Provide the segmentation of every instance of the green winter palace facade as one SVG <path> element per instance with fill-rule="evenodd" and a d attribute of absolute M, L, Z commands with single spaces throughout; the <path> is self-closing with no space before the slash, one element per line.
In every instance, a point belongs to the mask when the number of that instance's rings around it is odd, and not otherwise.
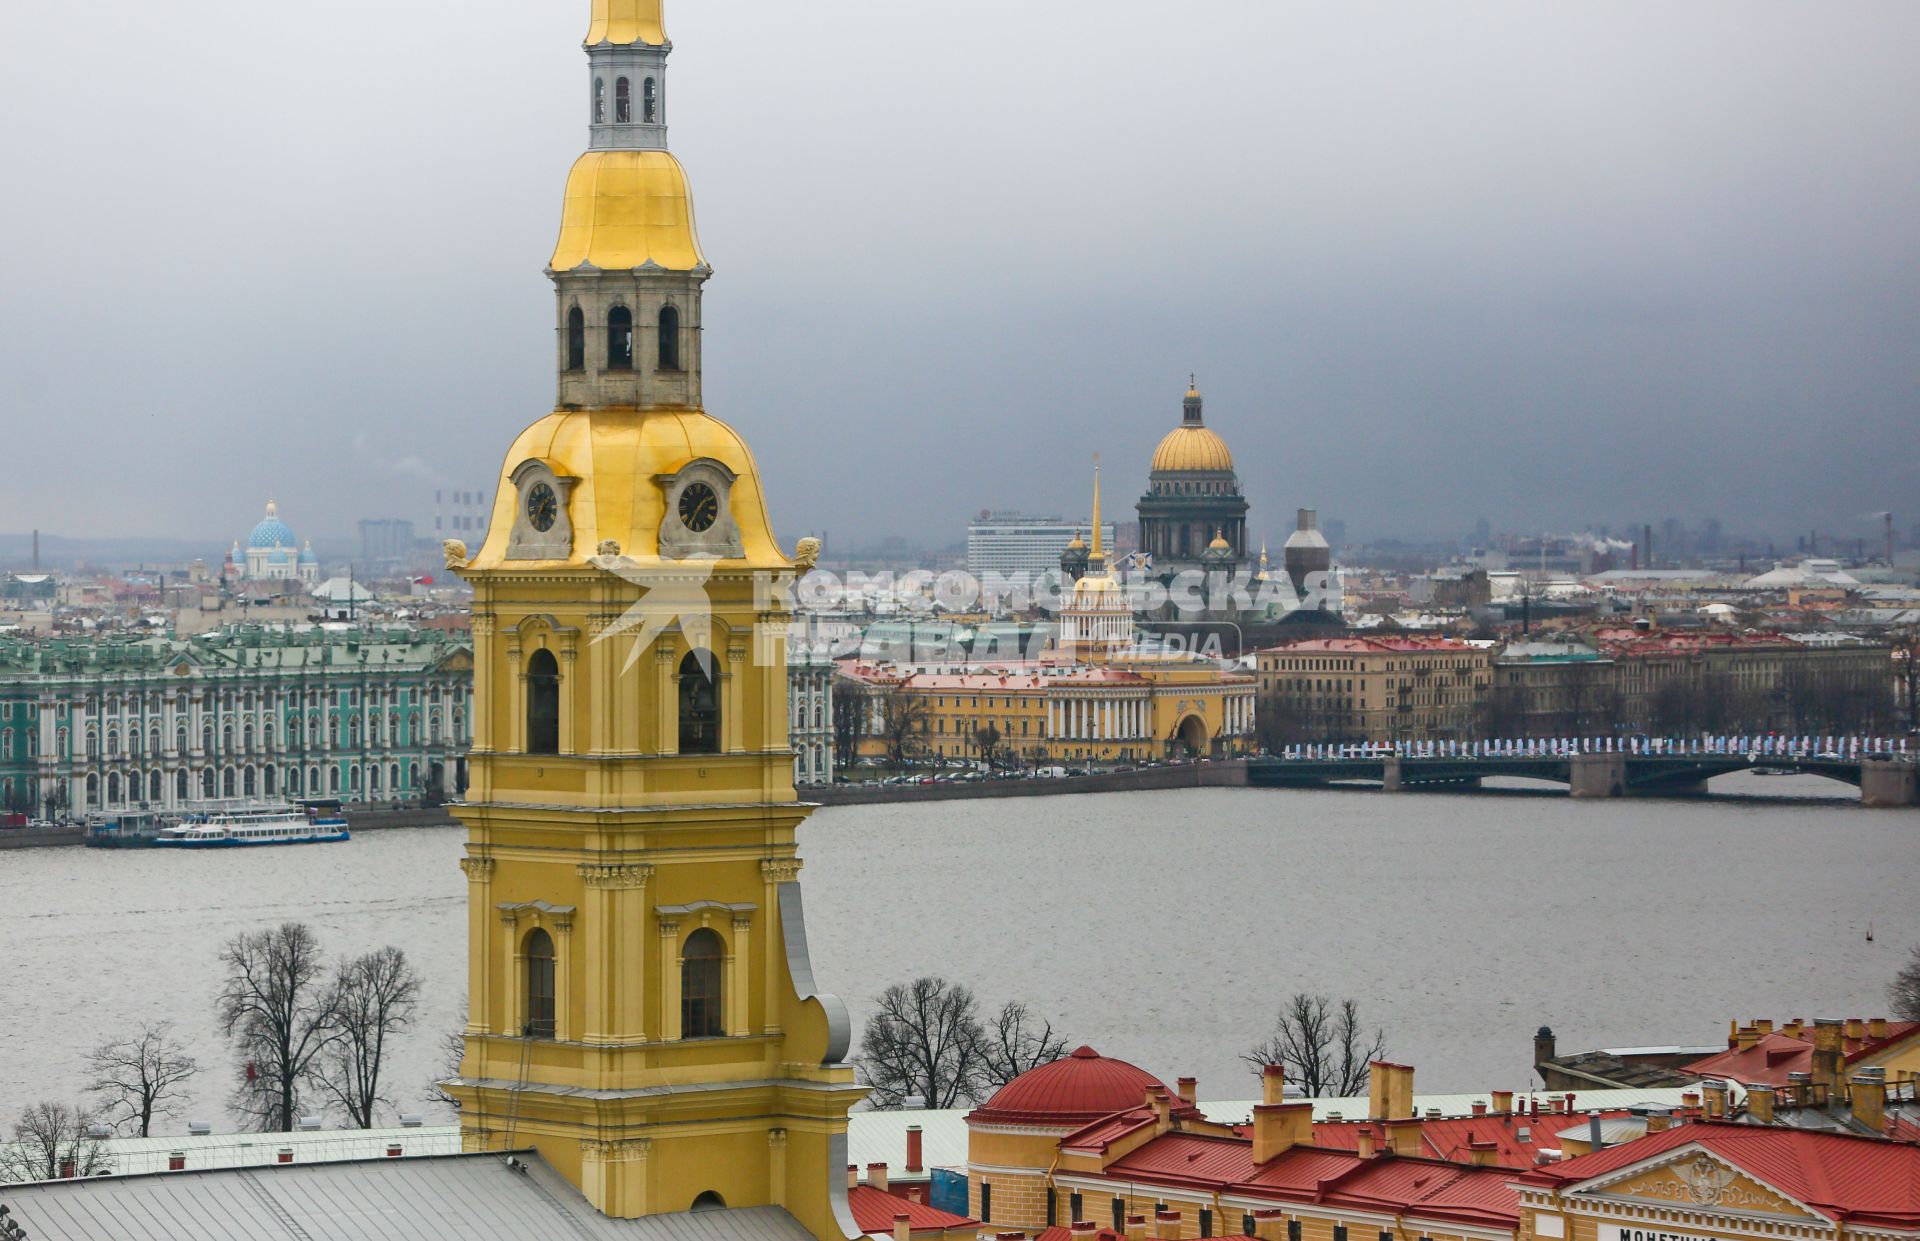
<path fill-rule="evenodd" d="M 56 817 L 132 808 L 170 809 L 231 798 L 336 796 L 348 802 L 454 797 L 464 790 L 471 723 L 472 650 L 466 636 L 409 627 L 334 628 L 245 625 L 188 638 L 115 636 L 0 639 L 0 804 L 13 811 Z"/>

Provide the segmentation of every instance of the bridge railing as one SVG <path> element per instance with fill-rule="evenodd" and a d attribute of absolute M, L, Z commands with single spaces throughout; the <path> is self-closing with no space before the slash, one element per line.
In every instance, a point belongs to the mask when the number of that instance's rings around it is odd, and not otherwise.
<path fill-rule="evenodd" d="M 1621 754 L 1652 757 L 1738 758 L 1759 766 L 1768 762 L 1825 761 L 1856 762 L 1869 758 L 1889 758 L 1911 763 L 1920 758 L 1907 738 L 1866 735 L 1828 736 L 1792 736 L 1780 734 L 1702 734 L 1694 737 L 1598 736 L 1583 737 L 1463 740 L 1403 740 L 1390 743 L 1306 743 L 1290 745 L 1269 757 L 1306 761 L 1378 761 L 1390 757 L 1405 759 L 1551 759 L 1583 754 Z"/>

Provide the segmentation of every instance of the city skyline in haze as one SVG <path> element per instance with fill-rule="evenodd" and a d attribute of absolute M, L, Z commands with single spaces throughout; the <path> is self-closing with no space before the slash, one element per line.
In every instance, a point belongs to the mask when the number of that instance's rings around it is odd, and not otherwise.
<path fill-rule="evenodd" d="M 980 508 L 1078 512 L 1093 452 L 1106 462 L 1110 507 L 1125 520 L 1193 370 L 1253 507 L 1250 530 L 1283 538 L 1297 506 L 1340 516 L 1355 536 L 1555 528 L 1671 517 L 1791 539 L 1805 530 L 1871 539 L 1880 509 L 1912 528 L 1920 381 L 1920 93 L 1904 63 L 1920 14 L 1903 4 L 1475 5 L 1058 3 L 901 6 L 866 0 L 813 7 L 672 2 L 672 147 L 688 168 L 713 278 L 705 308 L 706 406 L 757 445 L 781 539 L 827 529 L 843 547 L 890 534 L 945 546 Z M 501 444 L 552 406 L 552 290 L 540 272 L 558 223 L 561 183 L 584 132 L 577 49 L 586 3 L 399 8 L 346 0 L 317 25 L 307 10 L 171 11 L 108 0 L 91 10 L 85 88 L 58 49 L 74 36 L 70 16 L 18 6 L 0 18 L 13 53 L 0 98 L 18 122 L 0 140 L 19 189 L 0 209 L 11 295 L 0 305 L 0 369 L 19 472 L 0 506 L 0 530 L 231 540 L 273 499 L 316 542 L 349 537 L 359 517 L 410 516 L 430 535 L 431 492 L 492 485 Z"/>

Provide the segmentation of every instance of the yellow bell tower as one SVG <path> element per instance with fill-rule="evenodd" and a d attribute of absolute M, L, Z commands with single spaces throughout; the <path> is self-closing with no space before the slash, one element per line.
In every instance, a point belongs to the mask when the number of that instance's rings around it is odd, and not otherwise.
<path fill-rule="evenodd" d="M 843 1005 L 814 991 L 806 950 L 794 830 L 811 808 L 795 797 L 786 727 L 786 612 L 779 581 L 795 567 L 773 539 L 754 459 L 740 436 L 700 408 L 700 295 L 706 277 L 684 171 L 665 147 L 665 37 L 658 0 L 593 0 L 588 38 L 590 147 L 568 175 L 561 232 L 548 273 L 557 291 L 558 408 L 520 434 L 505 458 L 487 539 L 475 553 L 449 542 L 447 563 L 474 586 L 475 713 L 469 800 L 457 809 L 468 830 L 470 1012 L 460 1076 L 451 1082 L 467 1150 L 534 1149 L 608 1216 L 633 1217 L 706 1209 L 781 1206 L 822 1239 L 858 1236 L 844 1197 L 846 1111 L 863 1096 L 844 1060 L 851 1032 Z"/>

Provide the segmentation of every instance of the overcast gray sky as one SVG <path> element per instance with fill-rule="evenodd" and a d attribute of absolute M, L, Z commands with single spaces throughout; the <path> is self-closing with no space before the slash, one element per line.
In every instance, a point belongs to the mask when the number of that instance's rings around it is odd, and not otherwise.
<path fill-rule="evenodd" d="M 691 173 L 708 258 L 706 397 L 757 449 L 783 539 L 827 529 L 840 547 L 888 533 L 946 542 L 979 507 L 1083 508 L 1088 457 L 1102 452 L 1110 496 L 1131 502 L 1192 370 L 1237 457 L 1257 533 L 1282 533 L 1295 505 L 1317 505 L 1359 533 L 1548 528 L 1677 516 L 1780 531 L 1857 529 L 1878 508 L 1920 521 L 1920 6 L 1912 3 L 1370 3 L 1365 0 L 670 0 L 672 145 Z M 552 403 L 549 255 L 566 168 L 582 147 L 585 0 L 17 1 L 1 6 L 0 393 L 10 462 L 0 530 L 240 537 L 272 494 L 296 531 L 329 540 L 364 515 L 429 516 L 432 487 L 491 485 L 507 444 Z"/>

